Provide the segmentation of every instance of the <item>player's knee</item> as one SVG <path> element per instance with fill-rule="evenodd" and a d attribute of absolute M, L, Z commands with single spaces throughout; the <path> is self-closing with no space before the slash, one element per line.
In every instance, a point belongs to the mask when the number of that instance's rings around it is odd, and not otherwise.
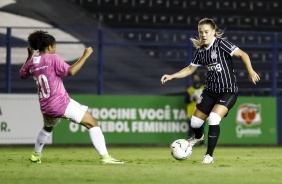
<path fill-rule="evenodd" d="M 98 126 L 99 126 L 99 125 L 96 119 L 89 114 L 85 113 L 87 114 L 85 115 L 80 123 L 80 124 L 84 126 L 88 129 Z"/>
<path fill-rule="evenodd" d="M 191 127 L 194 128 L 200 128 L 203 124 L 204 122 L 205 121 L 197 117 L 193 116 L 192 115 L 191 122 Z"/>
<path fill-rule="evenodd" d="M 217 114 L 213 112 L 211 112 L 208 118 L 208 121 L 209 125 L 219 125 L 220 121 L 221 121 L 221 117 Z"/>
<path fill-rule="evenodd" d="M 95 127 L 95 124 L 92 122 L 81 122 L 80 124 L 88 129 Z"/>

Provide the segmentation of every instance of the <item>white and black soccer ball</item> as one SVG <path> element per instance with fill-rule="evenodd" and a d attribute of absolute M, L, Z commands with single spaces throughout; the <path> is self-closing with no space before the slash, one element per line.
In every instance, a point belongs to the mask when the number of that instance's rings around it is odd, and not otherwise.
<path fill-rule="evenodd" d="M 170 147 L 171 149 L 171 153 L 172 157 L 176 159 L 177 160 L 184 160 L 188 158 L 192 153 L 192 147 L 188 141 L 189 140 L 183 139 L 178 139 L 176 140 L 172 143 Z"/>

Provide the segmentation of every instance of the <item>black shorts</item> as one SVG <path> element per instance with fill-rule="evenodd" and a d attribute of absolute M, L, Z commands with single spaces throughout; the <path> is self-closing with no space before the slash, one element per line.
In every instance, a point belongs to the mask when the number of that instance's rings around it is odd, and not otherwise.
<path fill-rule="evenodd" d="M 212 93 L 205 90 L 204 90 L 202 94 L 201 95 L 200 100 L 198 100 L 196 107 L 207 115 L 209 115 L 215 105 L 218 104 L 222 105 L 228 108 L 228 111 L 233 107 L 236 102 L 237 98 L 237 94 L 235 93 Z"/>

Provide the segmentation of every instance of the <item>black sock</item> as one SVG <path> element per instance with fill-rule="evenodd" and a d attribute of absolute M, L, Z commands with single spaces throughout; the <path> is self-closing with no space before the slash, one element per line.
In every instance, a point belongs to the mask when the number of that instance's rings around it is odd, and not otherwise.
<path fill-rule="evenodd" d="M 204 124 L 199 128 L 192 128 L 191 126 L 191 128 L 193 131 L 196 139 L 200 139 L 202 137 L 204 128 Z"/>
<path fill-rule="evenodd" d="M 210 154 L 208 155 L 212 156 L 215 148 L 217 144 L 218 139 L 220 134 L 220 126 L 218 125 L 209 125 L 208 140 L 208 146 L 206 154 Z"/>

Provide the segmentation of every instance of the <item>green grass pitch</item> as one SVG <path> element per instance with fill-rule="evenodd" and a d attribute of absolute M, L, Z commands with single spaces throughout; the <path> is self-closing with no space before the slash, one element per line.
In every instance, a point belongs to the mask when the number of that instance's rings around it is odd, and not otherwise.
<path fill-rule="evenodd" d="M 216 148 L 214 155 L 215 163 L 206 165 L 200 163 L 206 150 L 205 148 L 194 146 L 192 155 L 189 158 L 183 161 L 174 160 L 171 156 L 169 146 L 145 147 L 125 147 L 109 146 L 108 149 L 112 156 L 125 161 L 125 165 L 101 165 L 99 162 L 99 157 L 96 151 L 93 147 L 55 147 L 46 145 L 43 152 L 42 164 L 37 164 L 31 163 L 28 158 L 34 148 L 31 146 L 23 147 L 13 146 L 9 147 L 5 146 L 0 147 L 0 184 L 7 184 L 82 184 L 86 183 L 105 184 L 113 184 L 117 183 L 124 184 L 146 184 L 150 183 L 157 184 L 227 184 L 257 184 L 282 183 L 282 147 L 228 147 L 220 146 Z"/>

